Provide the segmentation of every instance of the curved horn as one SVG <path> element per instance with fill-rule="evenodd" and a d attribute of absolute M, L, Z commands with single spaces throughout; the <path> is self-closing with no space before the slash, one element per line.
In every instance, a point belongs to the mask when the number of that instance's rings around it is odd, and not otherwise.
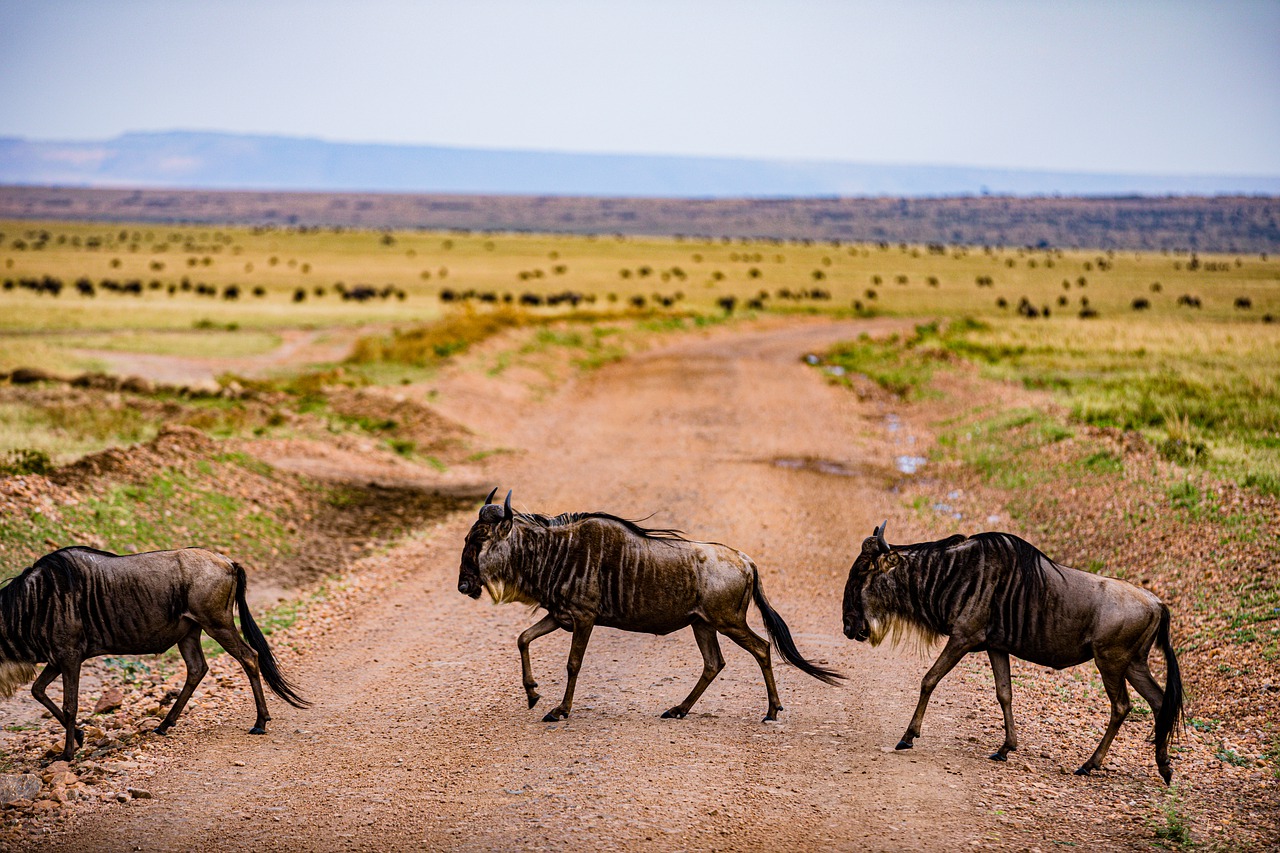
<path fill-rule="evenodd" d="M 493 504 L 493 499 L 499 487 L 494 487 L 494 489 L 490 492 L 485 501 L 485 505 Z"/>
<path fill-rule="evenodd" d="M 876 530 L 876 536 L 878 544 L 883 551 L 888 552 L 890 549 L 884 537 L 885 528 L 887 527 L 887 518 Z"/>
<path fill-rule="evenodd" d="M 512 493 L 509 489 L 504 502 L 504 521 L 510 521 L 513 517 L 513 512 L 511 506 L 511 495 Z"/>

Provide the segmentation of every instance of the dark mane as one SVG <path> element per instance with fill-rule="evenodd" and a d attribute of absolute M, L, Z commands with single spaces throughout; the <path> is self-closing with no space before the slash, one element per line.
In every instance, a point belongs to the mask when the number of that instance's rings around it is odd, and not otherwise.
<path fill-rule="evenodd" d="M 996 551 L 1011 552 L 1015 568 L 1020 574 L 1023 581 L 1033 590 L 1038 591 L 1043 589 L 1046 583 L 1046 565 L 1056 566 L 1053 560 L 1027 541 L 1013 534 L 998 532 L 988 532 L 974 535 L 972 539 L 979 542 L 986 552 Z"/>
<path fill-rule="evenodd" d="M 688 541 L 681 530 L 669 528 L 647 528 L 640 526 L 637 522 L 602 512 L 568 512 L 553 517 L 535 513 L 517 513 L 516 517 L 544 528 L 555 528 L 590 519 L 598 519 L 611 521 L 620 524 L 630 532 L 644 539 L 668 541 Z"/>
<path fill-rule="evenodd" d="M 968 540 L 970 538 L 962 534 L 954 534 L 946 538 L 934 541 L 904 545 L 896 545 L 890 546 L 892 550 L 898 550 L 911 551 L 915 553 L 930 553 L 936 551 L 942 551 Z M 977 534 L 980 536 L 985 534 Z"/>
<path fill-rule="evenodd" d="M 1045 583 L 1045 565 L 1056 565 L 1054 561 L 1030 543 L 1015 535 L 1002 532 L 985 532 L 968 536 L 956 534 L 937 541 L 898 546 L 890 546 L 895 550 L 911 551 L 915 555 L 939 554 L 965 542 L 973 542 L 986 553 L 1001 552 L 1012 557 L 1012 567 L 1033 590 L 1042 589 Z"/>

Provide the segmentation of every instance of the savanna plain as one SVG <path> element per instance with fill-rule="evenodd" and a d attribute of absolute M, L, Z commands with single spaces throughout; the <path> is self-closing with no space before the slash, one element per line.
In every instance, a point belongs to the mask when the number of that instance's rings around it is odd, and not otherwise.
<path fill-rule="evenodd" d="M 207 640 L 211 671 L 168 736 L 153 733 L 185 676 L 178 655 L 99 658 L 86 667 L 79 708 L 87 738 L 72 763 L 57 762 L 61 729 L 24 690 L 0 703 L 6 802 L 0 844 L 11 849 L 564 849 L 1274 849 L 1280 834 L 1280 262 L 1265 254 L 1064 250 L 1002 246 L 0 220 L 0 575 L 11 577 L 54 548 L 77 543 L 122 552 L 200 545 L 227 552 L 249 569 L 249 602 L 284 668 L 315 705 L 298 710 L 273 699 L 267 735 L 248 735 L 252 701 L 240 667 Z M 1188 702 L 1167 788 L 1154 770 L 1151 710 L 1138 698 L 1101 771 L 1073 776 L 1105 730 L 1109 704 L 1093 663 L 1057 672 L 1014 660 L 1012 681 L 1020 747 L 1005 764 L 987 760 L 1003 730 L 986 656 L 968 658 L 937 688 L 914 750 L 895 752 L 934 649 L 852 643 L 841 632 L 841 591 L 863 539 L 884 519 L 895 544 L 996 529 L 1019 534 L 1060 562 L 1150 589 L 1168 604 Z M 843 687 L 828 687 L 775 660 L 784 712 L 763 724 L 764 684 L 751 657 L 726 643 L 726 667 L 685 720 L 658 719 L 697 679 L 701 659 L 687 630 L 664 638 L 599 630 L 587 650 L 572 716 L 549 724 L 525 702 L 514 638 L 538 617 L 523 608 L 472 601 L 456 592 L 462 539 L 493 486 L 527 512 L 602 510 L 746 550 L 805 656 L 849 676 Z M 546 697 L 563 689 L 567 634 L 535 642 L 531 655 Z"/>

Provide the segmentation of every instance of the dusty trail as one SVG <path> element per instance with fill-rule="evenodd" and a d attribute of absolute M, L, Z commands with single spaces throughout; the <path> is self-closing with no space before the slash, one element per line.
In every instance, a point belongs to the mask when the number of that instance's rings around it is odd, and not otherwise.
<path fill-rule="evenodd" d="M 675 344 L 601 369 L 539 404 L 502 411 L 471 404 L 469 426 L 521 454 L 491 457 L 485 483 L 514 489 L 518 507 L 539 511 L 601 509 L 683 528 L 693 537 L 728 542 L 754 555 L 772 603 L 790 624 L 802 653 L 849 673 L 849 686 L 834 689 L 776 662 L 784 710 L 778 723 L 760 723 L 767 703 L 759 671 L 747 653 L 725 641 L 726 668 L 685 721 L 661 720 L 657 715 L 686 695 L 702 664 L 689 630 L 662 639 L 599 629 L 588 648 L 571 720 L 549 725 L 525 707 L 514 637 L 537 617 L 518 606 L 497 608 L 456 593 L 458 553 L 473 514 L 454 516 L 423 541 L 398 547 L 388 591 L 292 670 L 318 702 L 306 712 L 273 701 L 270 734 L 251 738 L 239 716 L 174 748 L 148 787 L 157 798 L 80 811 L 47 847 L 60 850 L 564 849 L 959 849 L 999 829 L 977 803 L 979 782 L 998 770 L 956 725 L 960 707 L 974 707 L 961 678 L 939 688 L 921 743 L 910 753 L 893 753 L 926 665 L 918 657 L 854 645 L 840 635 L 840 594 L 852 552 L 895 499 L 885 490 L 894 452 L 878 424 L 883 415 L 799 362 L 803 352 L 855 334 L 860 326 L 823 321 Z M 563 685 L 568 634 L 556 633 L 534 644 L 532 657 L 546 705 L 554 704 Z"/>

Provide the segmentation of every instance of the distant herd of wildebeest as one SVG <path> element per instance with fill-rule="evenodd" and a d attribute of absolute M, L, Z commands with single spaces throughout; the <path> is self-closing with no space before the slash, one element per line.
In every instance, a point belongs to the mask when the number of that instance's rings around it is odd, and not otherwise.
<path fill-rule="evenodd" d="M 1076 772 L 1082 776 L 1102 766 L 1112 740 L 1131 709 L 1127 685 L 1134 687 L 1153 709 L 1156 765 L 1166 784 L 1172 775 L 1167 748 L 1183 716 L 1183 688 L 1170 634 L 1170 611 L 1154 594 L 1127 583 L 1062 566 L 1012 534 L 991 532 L 908 545 L 889 543 L 882 523 L 862 543 L 848 574 L 843 597 L 843 633 L 850 639 L 874 645 L 907 637 L 946 643 L 922 681 L 917 707 L 896 749 L 913 748 L 933 689 L 967 653 L 987 652 L 1004 721 L 1004 741 L 990 757 L 1001 762 L 1018 744 L 1011 702 L 1010 656 L 1059 669 L 1095 660 L 1111 704 L 1110 721 L 1095 751 Z M 759 571 L 749 555 L 723 544 L 691 540 L 675 529 L 653 529 L 602 511 L 547 515 L 513 511 L 510 491 L 502 504 L 494 503 L 491 491 L 463 543 L 457 590 L 474 599 L 487 591 L 496 603 L 518 602 L 541 608 L 547 614 L 517 638 L 523 685 L 530 709 L 540 700 L 528 653 L 531 641 L 559 629 L 572 633 L 564 695 L 543 721 L 564 720 L 571 712 L 576 680 L 592 630 L 597 626 L 664 635 L 690 626 L 703 658 L 703 672 L 686 698 L 661 716 L 683 719 L 724 666 L 717 635 L 723 634 L 757 659 L 767 691 L 767 720 L 775 720 L 782 709 L 771 663 L 770 644 L 749 627 L 746 611 L 754 600 L 773 645 L 786 662 L 822 681 L 833 685 L 846 676 L 805 659 L 763 591 Z M 257 715 L 250 733 L 263 734 L 269 716 L 261 680 L 289 705 L 308 707 L 298 687 L 285 678 L 247 605 L 245 569 L 226 556 L 199 548 L 120 555 L 85 547 L 67 547 L 46 555 L 0 589 L 0 695 L 9 696 L 34 677 L 31 693 L 66 730 L 62 758 L 72 760 L 84 735 L 77 725 L 80 667 L 87 658 L 108 654 L 154 654 L 177 646 L 187 667 L 186 682 L 155 732 L 162 735 L 172 727 L 208 669 L 199 639 L 205 631 L 241 664 L 251 684 Z M 1161 688 L 1149 669 L 1148 656 L 1158 642 L 1166 662 L 1166 686 Z M 47 695 L 46 688 L 61 675 L 64 690 L 61 708 Z"/>

